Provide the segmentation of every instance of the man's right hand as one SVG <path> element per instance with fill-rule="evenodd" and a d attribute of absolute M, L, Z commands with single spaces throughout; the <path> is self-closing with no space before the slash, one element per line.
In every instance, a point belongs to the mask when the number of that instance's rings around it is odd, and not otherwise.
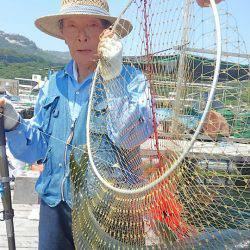
<path fill-rule="evenodd" d="M 0 107 L 3 107 L 4 109 L 4 129 L 7 131 L 11 131 L 15 129 L 18 125 L 20 120 L 20 116 L 15 109 L 12 103 L 8 100 L 4 98 L 0 98 Z"/>
<path fill-rule="evenodd" d="M 122 58 L 123 46 L 117 35 L 115 35 L 113 31 L 107 29 L 103 31 L 103 32 L 100 36 L 100 42 L 98 48 L 98 53 L 100 57 L 100 71 L 101 75 L 105 81 L 109 81 L 119 76 L 122 70 Z"/>

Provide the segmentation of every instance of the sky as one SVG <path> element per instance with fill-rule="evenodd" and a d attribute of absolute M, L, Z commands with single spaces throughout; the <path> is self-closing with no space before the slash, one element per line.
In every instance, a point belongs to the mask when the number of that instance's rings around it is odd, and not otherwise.
<path fill-rule="evenodd" d="M 46 50 L 50 50 L 67 51 L 67 48 L 63 41 L 51 37 L 43 33 L 36 29 L 34 25 L 34 21 L 39 17 L 46 15 L 53 14 L 57 13 L 60 8 L 60 0 L 0 0 L 0 29 L 8 33 L 15 33 L 20 34 L 25 36 L 36 43 L 38 47 Z M 249 30 L 250 18 L 250 0 L 225 0 L 227 3 L 230 12 L 233 14 L 237 21 L 240 32 L 247 45 L 248 53 L 250 53 L 250 34 Z M 115 16 L 119 15 L 122 10 L 126 4 L 128 0 L 109 0 L 111 14 Z"/>

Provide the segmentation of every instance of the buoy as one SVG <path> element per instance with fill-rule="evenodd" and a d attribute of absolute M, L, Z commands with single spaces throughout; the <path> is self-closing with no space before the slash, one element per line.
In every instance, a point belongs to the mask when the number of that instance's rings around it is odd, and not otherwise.
<path fill-rule="evenodd" d="M 42 164 L 36 165 L 37 164 L 33 164 L 31 167 L 32 172 L 33 171 L 40 172 L 41 173 L 42 172 L 44 167 L 43 166 Z"/>
<path fill-rule="evenodd" d="M 201 7 L 209 7 L 210 5 L 210 0 L 196 0 L 197 4 Z M 215 0 L 215 3 L 218 4 L 224 0 Z"/>

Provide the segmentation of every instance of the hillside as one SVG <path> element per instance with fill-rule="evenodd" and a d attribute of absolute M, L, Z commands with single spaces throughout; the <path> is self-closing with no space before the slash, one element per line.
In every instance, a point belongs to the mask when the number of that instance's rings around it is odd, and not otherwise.
<path fill-rule="evenodd" d="M 3 48 L 2 50 L 0 47 L 0 62 L 9 63 L 18 63 L 35 62 L 45 62 L 46 60 L 40 56 L 36 55 L 28 54 L 24 54 L 17 52 L 16 51 L 11 49 L 7 49 Z"/>
<path fill-rule="evenodd" d="M 51 51 L 46 51 L 38 48 L 34 42 L 23 36 L 14 34 L 10 34 L 0 31 L 0 78 L 12 78 L 19 77 L 30 78 L 32 74 L 41 74 L 44 76 L 46 75 L 49 68 L 53 67 L 60 68 L 68 62 L 70 58 L 69 53 L 65 52 Z"/>
<path fill-rule="evenodd" d="M 12 50 L 20 54 L 26 54 L 38 56 L 45 59 L 47 61 L 49 61 L 55 63 L 65 63 L 69 60 L 70 56 L 68 52 L 51 51 L 43 50 L 37 47 L 35 43 L 27 38 L 23 36 L 16 34 L 9 34 L 2 31 L 0 31 L 0 49 L 7 49 Z"/>

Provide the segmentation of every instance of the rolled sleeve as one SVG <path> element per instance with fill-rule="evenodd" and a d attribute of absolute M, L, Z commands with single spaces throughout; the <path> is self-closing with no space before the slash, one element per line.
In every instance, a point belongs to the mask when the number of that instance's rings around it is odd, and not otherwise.
<path fill-rule="evenodd" d="M 45 89 L 42 89 L 39 94 L 37 102 L 35 107 L 35 111 L 34 118 L 28 120 L 20 119 L 20 124 L 16 128 L 16 129 L 12 131 L 6 132 L 6 136 L 9 149 L 15 158 L 21 161 L 29 163 L 33 163 L 39 160 L 43 159 L 47 149 L 47 145 L 48 137 L 47 135 L 43 133 L 42 129 L 43 121 L 43 103 L 46 98 L 46 94 Z"/>

